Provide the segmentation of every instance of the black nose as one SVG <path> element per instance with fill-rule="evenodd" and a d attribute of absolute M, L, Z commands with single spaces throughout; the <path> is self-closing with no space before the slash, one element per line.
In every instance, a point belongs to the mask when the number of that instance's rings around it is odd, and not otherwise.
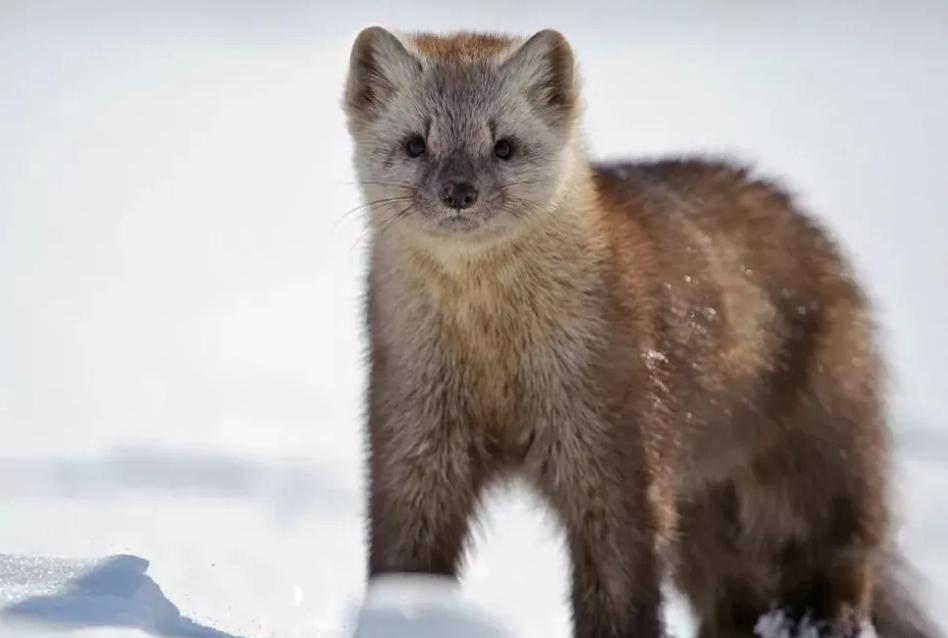
<path fill-rule="evenodd" d="M 465 181 L 457 181 L 453 180 L 447 182 L 442 185 L 440 195 L 442 201 L 445 205 L 455 209 L 460 210 L 468 208 L 476 202 L 478 195 L 477 190 L 471 182 Z"/>

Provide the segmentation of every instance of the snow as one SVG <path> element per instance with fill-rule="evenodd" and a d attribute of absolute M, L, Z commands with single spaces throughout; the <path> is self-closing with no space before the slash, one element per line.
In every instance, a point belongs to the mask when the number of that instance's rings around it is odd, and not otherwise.
<path fill-rule="evenodd" d="M 947 354 L 945 167 L 948 161 L 948 9 L 934 2 L 765 5 L 721 1 L 626 8 L 596 0 L 544 11 L 514 3 L 360 3 L 356 8 L 301 1 L 6 0 L 0 4 L 0 520 L 0 631 L 3 636 L 335 637 L 351 630 L 351 611 L 364 597 L 360 396 L 364 384 L 359 309 L 364 228 L 359 217 L 339 99 L 349 46 L 358 28 L 374 22 L 397 28 L 484 28 L 524 31 L 557 25 L 572 39 L 585 76 L 588 140 L 597 156 L 688 150 L 734 150 L 787 181 L 844 240 L 877 300 L 893 367 L 892 417 L 901 448 L 897 502 L 904 515 L 902 542 L 931 586 L 922 593 L 948 628 L 948 564 L 948 518 L 942 509 L 948 472 L 948 413 L 941 365 Z M 463 597 L 524 638 L 568 637 L 565 559 L 556 529 L 528 495 L 512 488 L 490 500 L 463 585 Z M 670 611 L 673 631 L 688 636 L 691 620 L 677 603 Z"/>
<path fill-rule="evenodd" d="M 451 578 L 409 574 L 405 575 L 388 575 L 376 578 L 367 586 L 365 599 L 358 616 L 358 623 L 353 638 L 440 638 L 444 636 L 455 636 L 459 638 L 513 638 L 507 628 L 463 598 L 460 586 Z"/>
<path fill-rule="evenodd" d="M 19 627 L 6 627 L 5 631 L 23 631 L 26 621 L 40 619 L 51 625 L 92 628 L 100 635 L 122 635 L 117 628 L 108 634 L 100 627 L 121 628 L 124 634 L 131 628 L 159 635 L 170 635 L 185 638 L 227 638 L 231 635 L 196 624 L 180 615 L 180 611 L 165 597 L 160 588 L 146 573 L 148 562 L 138 557 L 125 555 L 112 556 L 97 560 L 76 560 L 8 555 L 1 555 L 0 560 L 0 575 L 4 584 L 2 599 L 6 617 L 20 623 Z"/>
<path fill-rule="evenodd" d="M 795 622 L 786 616 L 785 612 L 778 610 L 772 610 L 760 617 L 754 629 L 755 633 L 762 638 L 819 638 L 826 630 L 825 623 L 811 623 L 807 617 L 799 622 Z M 858 638 L 876 638 L 876 632 L 869 622 L 859 631 Z"/>

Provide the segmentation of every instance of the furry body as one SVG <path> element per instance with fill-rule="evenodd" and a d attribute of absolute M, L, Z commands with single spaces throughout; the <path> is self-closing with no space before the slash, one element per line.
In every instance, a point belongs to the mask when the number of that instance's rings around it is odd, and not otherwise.
<path fill-rule="evenodd" d="M 475 34 L 396 36 L 377 27 L 363 30 L 353 47 L 345 103 L 355 146 L 355 165 L 370 211 L 372 238 L 366 301 L 370 378 L 367 400 L 370 577 L 394 571 L 458 575 L 470 524 L 486 486 L 516 471 L 531 481 L 563 523 L 571 560 L 574 634 L 577 638 L 657 638 L 663 632 L 660 580 L 667 569 L 699 615 L 701 637 L 751 636 L 760 617 L 776 605 L 796 622 L 809 615 L 824 634 L 854 635 L 869 619 L 899 627 L 904 638 L 924 625 L 908 607 L 879 618 L 888 590 L 882 587 L 889 533 L 889 435 L 881 406 L 884 377 L 865 296 L 832 239 L 780 187 L 726 161 L 699 158 L 598 164 L 588 161 L 578 129 L 578 81 L 569 44 L 558 32 L 544 31 L 527 40 Z M 473 194 L 463 205 L 446 190 L 460 182 Z"/>

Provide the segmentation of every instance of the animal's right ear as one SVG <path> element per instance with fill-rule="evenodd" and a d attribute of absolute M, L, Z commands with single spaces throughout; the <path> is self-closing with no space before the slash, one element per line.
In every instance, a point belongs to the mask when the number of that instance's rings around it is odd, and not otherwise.
<path fill-rule="evenodd" d="M 421 70 L 421 62 L 411 54 L 394 34 L 379 26 L 371 26 L 362 30 L 356 38 L 351 49 L 349 68 L 346 83 L 344 105 L 347 113 L 351 119 L 364 121 L 373 117 L 387 102 L 401 86 L 408 84 Z"/>

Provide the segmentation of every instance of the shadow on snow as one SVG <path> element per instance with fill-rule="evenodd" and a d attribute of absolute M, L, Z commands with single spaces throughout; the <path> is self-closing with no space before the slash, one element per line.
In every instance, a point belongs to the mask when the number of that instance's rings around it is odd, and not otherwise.
<path fill-rule="evenodd" d="M 135 628 L 160 638 L 248 638 L 224 632 L 202 625 L 182 616 L 179 610 L 164 594 L 159 586 L 147 575 L 148 561 L 135 556 L 118 555 L 104 559 L 66 583 L 57 593 L 31 597 L 5 607 L 0 613 L 1 619 L 64 629 L 122 627 Z M 24 560 L 20 557 L 4 557 L 0 554 L 0 559 Z"/>

